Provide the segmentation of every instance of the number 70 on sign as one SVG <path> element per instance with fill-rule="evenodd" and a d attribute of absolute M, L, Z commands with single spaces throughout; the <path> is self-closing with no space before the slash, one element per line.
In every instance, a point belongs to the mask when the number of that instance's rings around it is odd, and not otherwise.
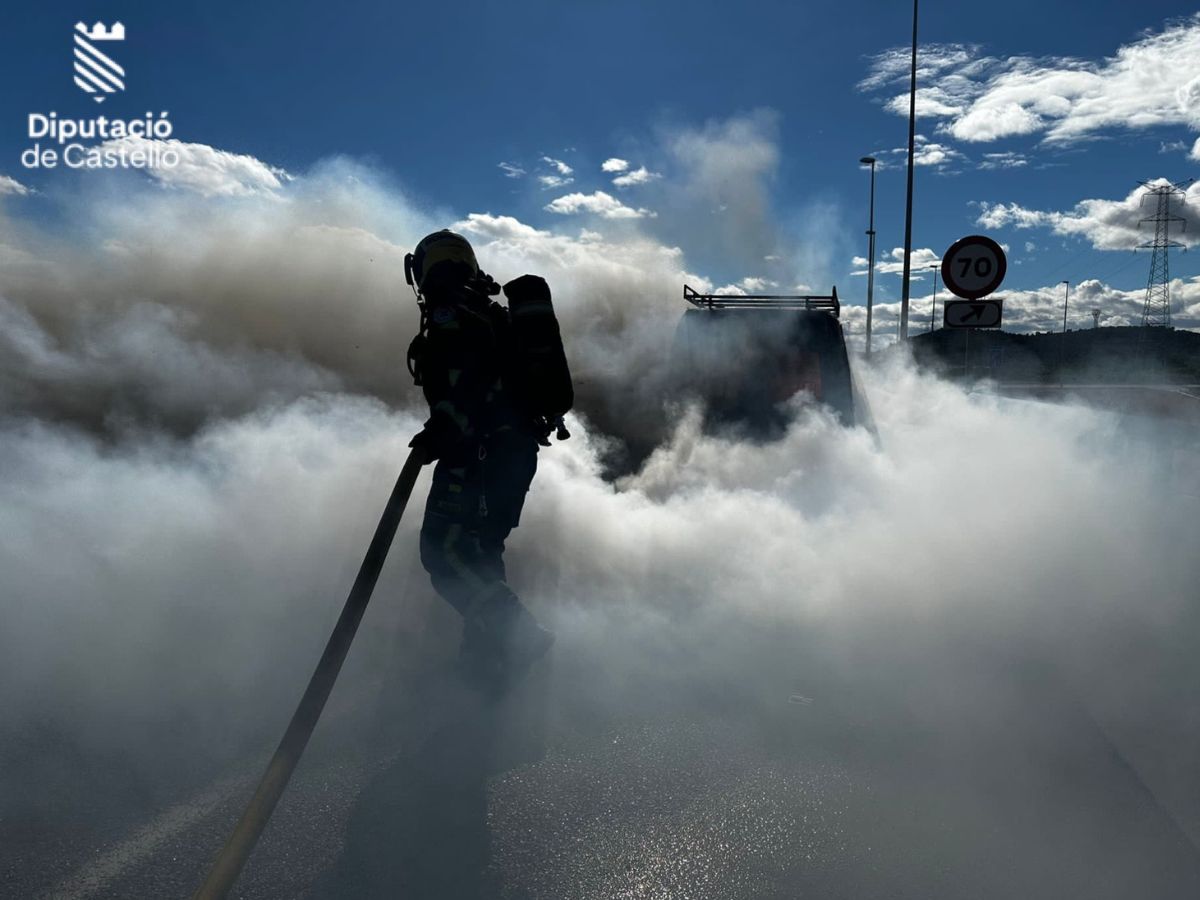
<path fill-rule="evenodd" d="M 952 293 L 965 299 L 978 299 L 995 291 L 1002 283 L 1007 267 L 1006 256 L 1001 246 L 990 238 L 980 235 L 972 235 L 961 239 L 952 244 L 942 257 L 941 272 L 943 282 Z"/>

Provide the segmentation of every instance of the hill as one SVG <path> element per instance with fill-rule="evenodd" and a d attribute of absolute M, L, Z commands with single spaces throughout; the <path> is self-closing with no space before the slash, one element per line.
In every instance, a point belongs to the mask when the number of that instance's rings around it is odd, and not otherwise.
<path fill-rule="evenodd" d="M 1071 330 L 1064 333 L 1015 333 L 993 330 L 942 329 L 914 336 L 910 341 L 914 360 L 922 367 L 934 369 L 947 378 L 992 378 L 1005 383 L 1074 384 L 1200 383 L 1200 333 L 1168 328 L 1146 329 L 1130 326 Z"/>

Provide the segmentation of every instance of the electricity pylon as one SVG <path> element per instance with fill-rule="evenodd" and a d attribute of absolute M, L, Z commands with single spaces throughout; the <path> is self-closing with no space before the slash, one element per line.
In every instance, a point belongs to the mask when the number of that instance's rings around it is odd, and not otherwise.
<path fill-rule="evenodd" d="M 1192 181 L 1174 183 L 1160 183 L 1140 182 L 1148 191 L 1142 198 L 1143 205 L 1151 198 L 1156 199 L 1156 215 L 1140 220 L 1139 226 L 1146 222 L 1155 222 L 1155 235 L 1153 241 L 1139 244 L 1137 249 L 1152 249 L 1150 272 L 1147 284 L 1142 322 L 1143 327 L 1169 327 L 1171 323 L 1171 309 L 1169 267 L 1169 250 L 1173 248 L 1185 248 L 1184 244 L 1170 239 L 1170 228 L 1175 223 L 1179 223 L 1182 229 L 1186 228 L 1186 219 L 1171 214 L 1171 202 L 1174 197 L 1184 197 L 1186 188 Z"/>

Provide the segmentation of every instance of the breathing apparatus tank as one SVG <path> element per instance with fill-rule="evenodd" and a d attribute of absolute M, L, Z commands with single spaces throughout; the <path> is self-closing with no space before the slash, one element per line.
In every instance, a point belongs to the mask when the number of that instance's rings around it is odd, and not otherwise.
<path fill-rule="evenodd" d="M 562 416 L 572 408 L 574 399 L 573 386 L 559 326 L 554 310 L 549 287 L 544 279 L 533 275 L 524 275 L 504 285 L 503 291 L 508 301 L 513 342 L 513 375 L 516 392 L 532 414 L 557 427 L 559 440 L 568 436 L 562 424 Z"/>

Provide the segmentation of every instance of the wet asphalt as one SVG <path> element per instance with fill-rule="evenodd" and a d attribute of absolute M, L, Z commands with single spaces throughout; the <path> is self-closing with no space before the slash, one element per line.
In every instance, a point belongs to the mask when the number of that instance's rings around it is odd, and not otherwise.
<path fill-rule="evenodd" d="M 857 665 L 818 649 L 818 638 L 779 634 L 749 636 L 727 663 L 708 660 L 696 673 L 669 667 L 622 673 L 605 668 L 603 655 L 566 635 L 528 678 L 499 698 L 485 698 L 463 685 L 442 657 L 340 690 L 233 896 L 245 898 L 519 898 L 523 900 L 603 898 L 1192 898 L 1200 896 L 1200 852 L 1092 717 L 1084 701 L 1051 666 L 947 645 L 913 647 L 886 665 Z M 149 898 L 190 896 L 246 800 L 270 749 L 266 746 L 200 779 L 184 780 L 100 828 L 49 824 L 19 845 L 4 866 L 3 896 Z"/>

